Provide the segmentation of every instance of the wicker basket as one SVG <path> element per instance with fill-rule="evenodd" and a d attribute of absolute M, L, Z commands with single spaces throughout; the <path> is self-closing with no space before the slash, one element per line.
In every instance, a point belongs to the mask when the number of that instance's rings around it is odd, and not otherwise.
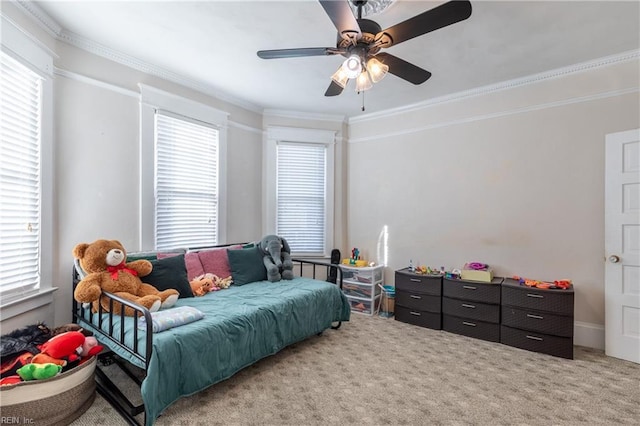
<path fill-rule="evenodd" d="M 96 356 L 81 365 L 52 378 L 44 380 L 24 382 L 0 387 L 0 416 L 5 419 L 13 419 L 19 422 L 18 424 L 49 425 L 67 425 L 82 415 L 92 404 L 95 398 L 96 385 L 94 375 L 96 363 Z"/>

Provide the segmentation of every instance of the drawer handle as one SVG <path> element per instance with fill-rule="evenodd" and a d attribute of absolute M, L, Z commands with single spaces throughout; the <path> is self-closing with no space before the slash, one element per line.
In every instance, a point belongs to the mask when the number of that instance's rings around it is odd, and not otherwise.
<path fill-rule="evenodd" d="M 535 336 L 527 335 L 526 338 L 533 340 L 539 341 L 543 341 L 543 338 Z"/>
<path fill-rule="evenodd" d="M 461 306 L 466 308 L 470 308 L 475 309 L 476 307 L 475 305 L 467 304 L 462 304 Z"/>
<path fill-rule="evenodd" d="M 410 311 L 410 314 L 416 316 L 420 316 L 422 315 L 418 312 L 412 311 Z"/>
<path fill-rule="evenodd" d="M 463 325 L 475 327 L 477 326 L 477 324 L 469 322 L 463 321 Z"/>
<path fill-rule="evenodd" d="M 528 318 L 537 319 L 541 320 L 545 318 L 544 317 L 539 315 L 529 314 L 527 314 L 527 316 Z"/>
<path fill-rule="evenodd" d="M 464 285 L 463 288 L 466 289 L 472 290 L 476 290 L 477 288 L 473 286 Z"/>
<path fill-rule="evenodd" d="M 421 299 L 421 296 L 415 295 L 410 295 L 411 298 L 416 299 Z"/>
<path fill-rule="evenodd" d="M 410 281 L 415 282 L 421 282 L 421 280 L 419 279 L 414 278 L 410 278 Z"/>
<path fill-rule="evenodd" d="M 538 298 L 544 298 L 544 296 L 542 295 L 537 294 L 533 294 L 527 293 L 527 297 Z"/>

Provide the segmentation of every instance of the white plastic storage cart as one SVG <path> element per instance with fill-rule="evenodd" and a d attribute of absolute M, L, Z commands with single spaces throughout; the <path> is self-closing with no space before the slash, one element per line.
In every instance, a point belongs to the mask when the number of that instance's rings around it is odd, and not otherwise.
<path fill-rule="evenodd" d="M 358 267 L 342 264 L 340 266 L 343 272 L 343 291 L 350 303 L 352 311 L 369 315 L 374 314 L 381 299 L 381 289 L 378 284 L 382 285 L 383 279 L 383 266 L 363 267 Z"/>

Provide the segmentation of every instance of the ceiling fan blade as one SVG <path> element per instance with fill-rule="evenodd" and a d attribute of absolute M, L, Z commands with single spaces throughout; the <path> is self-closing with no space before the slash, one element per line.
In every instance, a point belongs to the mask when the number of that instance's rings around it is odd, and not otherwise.
<path fill-rule="evenodd" d="M 466 0 L 462 1 L 453 0 L 440 5 L 434 8 L 407 20 L 381 31 L 376 35 L 375 40 L 380 42 L 382 47 L 388 47 L 427 33 L 461 21 L 469 18 L 472 12 L 472 7 L 470 2 Z"/>
<path fill-rule="evenodd" d="M 298 48 L 286 49 L 264 50 L 258 51 L 257 54 L 260 58 L 265 59 L 292 58 L 295 57 L 324 56 L 333 55 L 342 53 L 342 51 L 335 48 L 328 48 L 323 47 L 319 48 Z"/>
<path fill-rule="evenodd" d="M 319 2 L 331 20 L 341 36 L 346 39 L 353 39 L 357 40 L 362 37 L 360 27 L 348 3 L 349 0 L 319 0 Z"/>
<path fill-rule="evenodd" d="M 421 84 L 431 77 L 432 74 L 430 72 L 390 54 L 382 52 L 376 55 L 374 57 L 390 67 L 389 68 L 388 72 L 397 76 L 398 77 L 417 85 Z"/>
<path fill-rule="evenodd" d="M 331 83 L 327 89 L 325 93 L 325 96 L 336 96 L 341 94 L 343 90 L 343 87 L 339 85 L 332 80 Z"/>

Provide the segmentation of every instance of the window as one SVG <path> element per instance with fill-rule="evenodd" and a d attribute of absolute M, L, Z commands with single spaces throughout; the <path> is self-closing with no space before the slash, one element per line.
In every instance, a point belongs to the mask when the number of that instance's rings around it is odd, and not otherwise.
<path fill-rule="evenodd" d="M 40 281 L 39 267 L 40 249 L 39 245 L 40 223 L 40 172 L 41 80 L 39 76 L 23 65 L 2 53 L 0 64 L 2 80 L 0 94 L 0 117 L 2 136 L 0 144 L 0 234 L 3 240 L 0 249 L 0 274 L 3 299 L 18 295 L 25 294 L 38 290 Z"/>
<path fill-rule="evenodd" d="M 217 243 L 218 181 L 217 177 L 218 163 L 218 131 L 212 127 L 192 122 L 162 113 L 156 113 L 156 160 L 155 164 L 156 188 L 155 224 L 156 248 L 161 250 L 179 247 L 198 247 Z"/>
<path fill-rule="evenodd" d="M 51 55 L 8 20 L 2 19 L 2 50 L 0 54 L 0 275 L 1 320 L 7 319 L 43 305 L 52 301 L 52 219 L 52 130 L 51 121 L 52 113 Z"/>
<path fill-rule="evenodd" d="M 206 105 L 141 84 L 141 213 L 140 218 L 141 240 L 141 250 L 169 250 L 175 248 L 206 246 L 226 242 L 226 132 L 227 114 Z"/>
<path fill-rule="evenodd" d="M 326 183 L 326 146 L 318 144 L 283 142 L 277 142 L 276 223 L 276 234 L 285 238 L 293 251 L 299 254 L 326 253 L 325 241 Z"/>
<path fill-rule="evenodd" d="M 335 131 L 292 128 L 272 127 L 267 130 L 267 158 L 266 177 L 267 187 L 266 208 L 267 226 L 266 233 L 274 233 L 286 239 L 295 255 L 315 257 L 328 256 L 333 247 L 333 183 Z"/>

